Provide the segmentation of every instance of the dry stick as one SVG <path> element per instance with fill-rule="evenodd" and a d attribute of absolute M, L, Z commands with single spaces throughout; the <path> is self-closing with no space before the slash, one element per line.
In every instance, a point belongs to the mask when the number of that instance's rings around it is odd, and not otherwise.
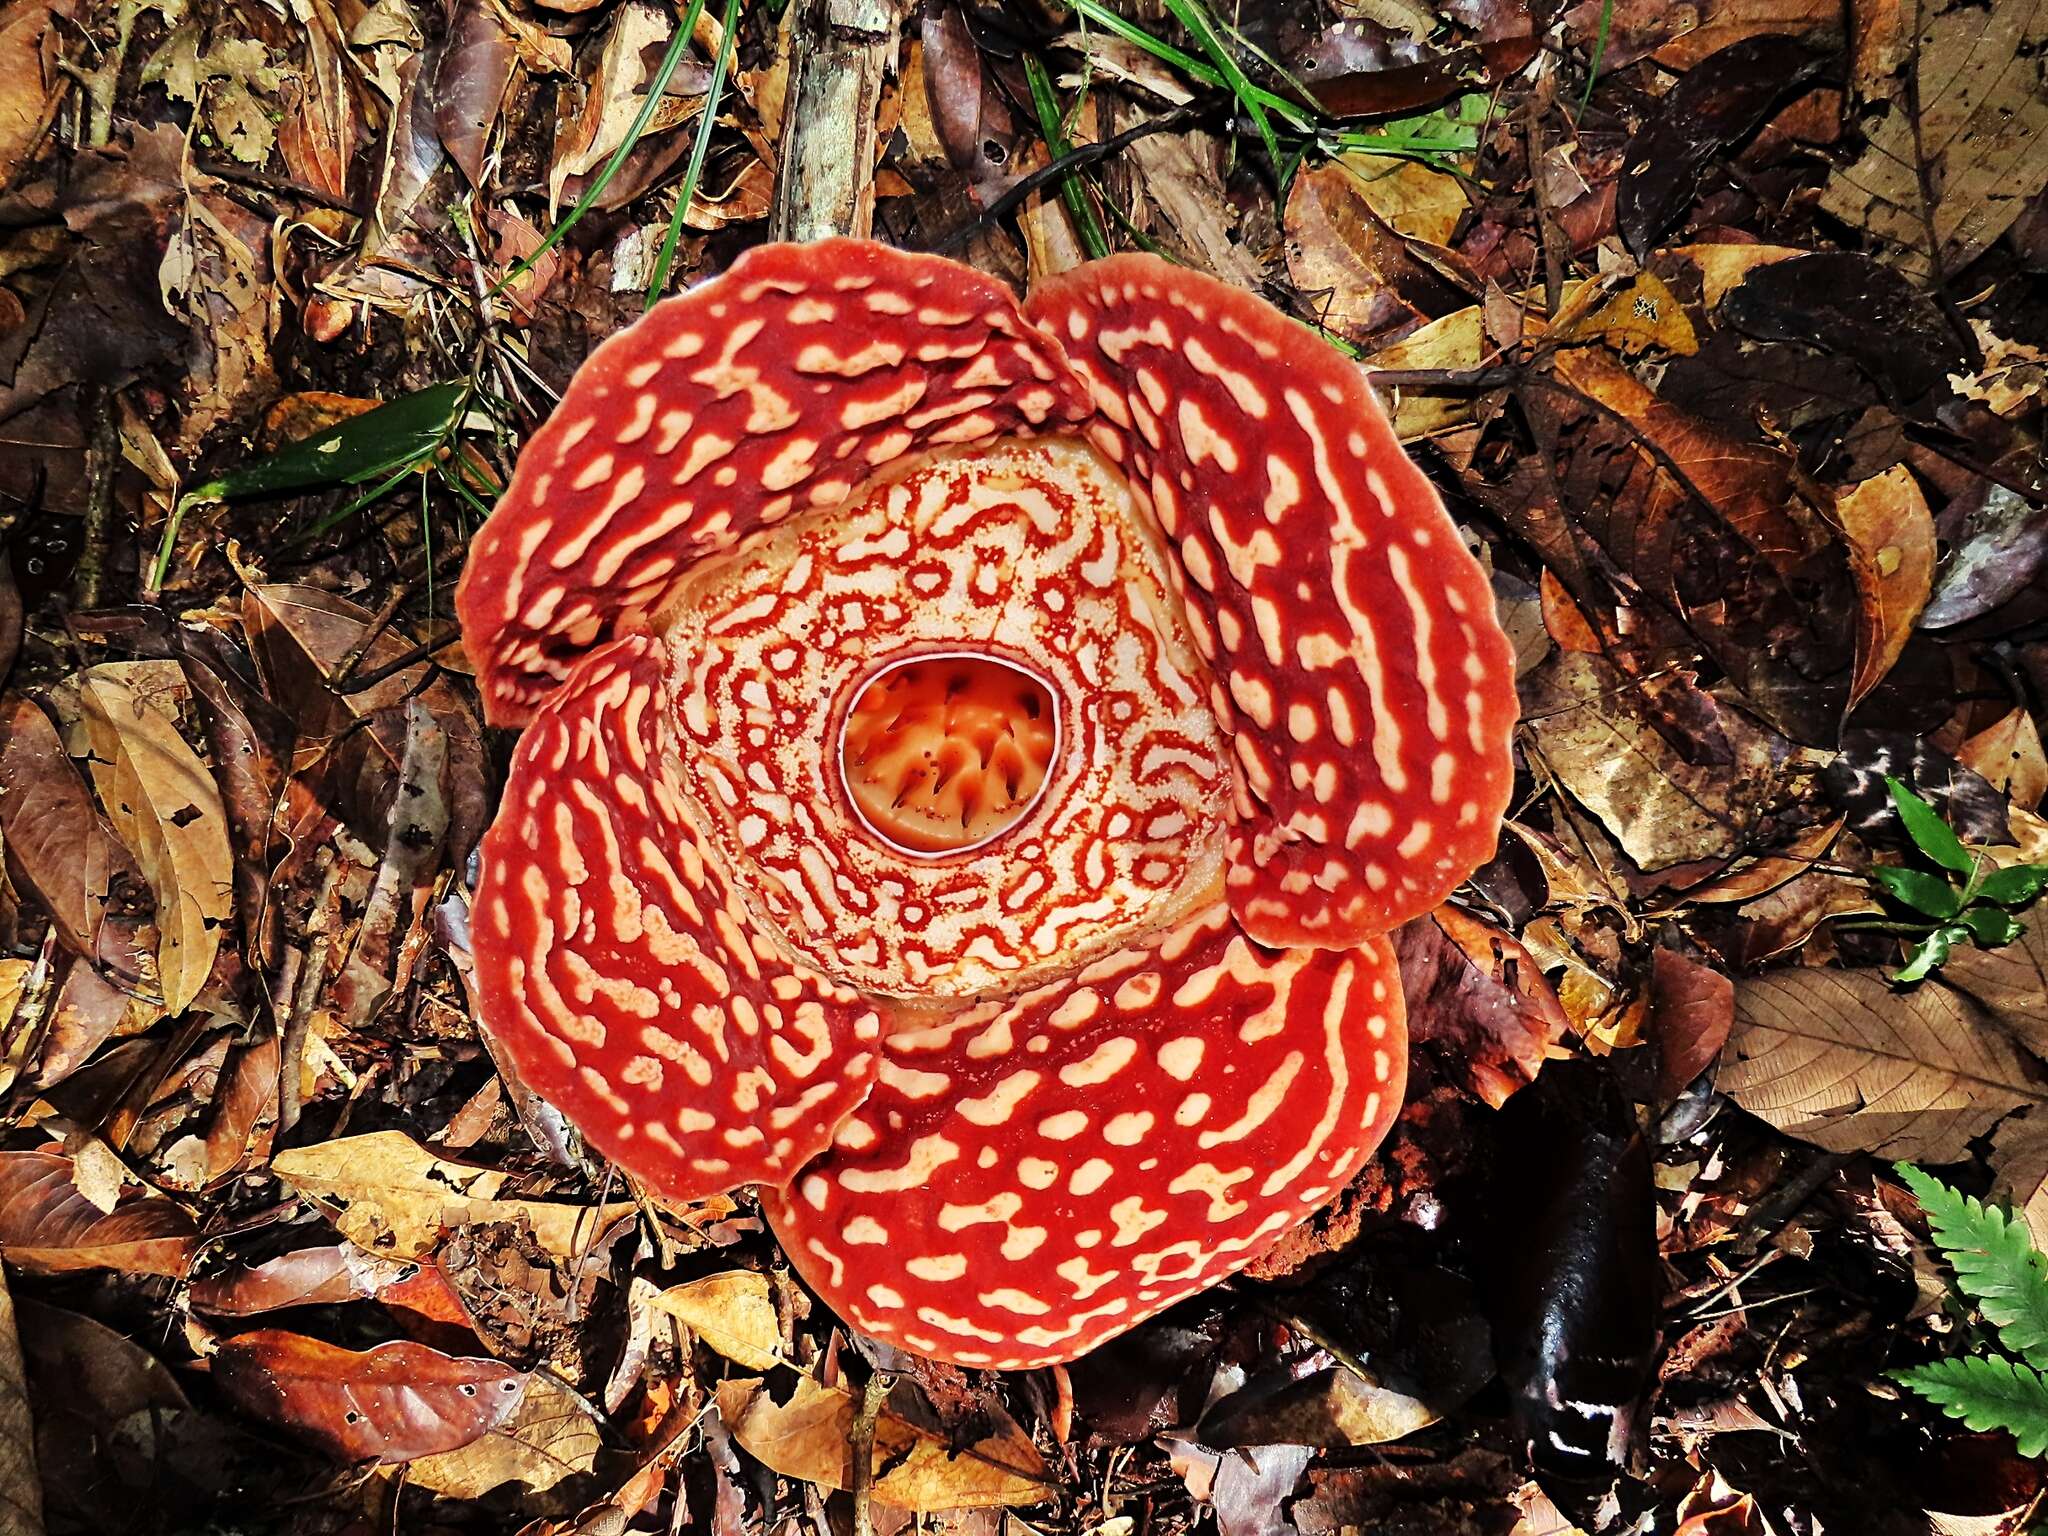
<path fill-rule="evenodd" d="M 847 1438 L 848 1452 L 852 1464 L 849 1484 L 853 1507 L 853 1536 L 874 1536 L 871 1498 L 874 1476 L 874 1445 L 879 1414 L 896 1380 L 894 1373 L 878 1370 L 870 1376 L 863 1389 L 858 1409 Z"/>
<path fill-rule="evenodd" d="M 893 67 L 902 8 L 901 0 L 804 0 L 795 25 L 791 77 L 783 119 L 783 140 L 771 221 L 771 237 L 778 240 L 805 241 L 838 236 L 867 237 L 872 230 L 879 108 L 885 74 Z"/>
<path fill-rule="evenodd" d="M 112 389 L 97 386 L 91 390 L 90 427 L 86 457 L 88 491 L 81 535 L 81 550 L 73 575 L 73 596 L 78 607 L 91 610 L 101 605 L 117 474 L 120 460 L 118 428 L 116 424 Z"/>

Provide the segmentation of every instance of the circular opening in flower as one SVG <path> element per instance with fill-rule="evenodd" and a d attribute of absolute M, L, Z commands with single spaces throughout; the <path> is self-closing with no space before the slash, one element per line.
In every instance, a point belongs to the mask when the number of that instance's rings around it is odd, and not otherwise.
<path fill-rule="evenodd" d="M 953 652 L 922 654 L 892 662 L 871 676 L 857 691 L 841 727 L 840 762 L 846 792 L 860 820 L 881 839 L 906 853 L 933 858 L 970 850 L 994 840 L 1022 820 L 1040 795 L 1058 748 L 1059 728 L 1053 692 L 1040 678 L 1016 665 L 983 655 Z"/>

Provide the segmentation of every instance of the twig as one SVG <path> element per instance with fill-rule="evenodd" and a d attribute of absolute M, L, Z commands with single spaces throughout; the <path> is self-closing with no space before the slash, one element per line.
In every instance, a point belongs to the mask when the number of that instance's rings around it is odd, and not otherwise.
<path fill-rule="evenodd" d="M 103 595 L 105 568 L 119 458 L 119 441 L 111 389 L 91 389 L 90 428 L 86 458 L 88 491 L 81 533 L 81 550 L 73 575 L 73 594 L 77 605 L 85 610 L 100 607 Z"/>
<path fill-rule="evenodd" d="M 853 1506 L 853 1536 L 875 1536 L 871 1502 L 874 1472 L 873 1459 L 877 1422 L 881 1409 L 896 1381 L 894 1373 L 877 1370 L 870 1376 L 863 1389 L 857 1412 L 848 1434 L 848 1451 L 852 1464 L 849 1484 Z"/>

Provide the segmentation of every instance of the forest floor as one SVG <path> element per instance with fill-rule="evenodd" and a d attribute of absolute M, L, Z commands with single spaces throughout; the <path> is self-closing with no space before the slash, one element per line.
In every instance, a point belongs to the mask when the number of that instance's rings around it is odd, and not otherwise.
<path fill-rule="evenodd" d="M 1104 249 L 1150 248 L 1261 293 L 1372 367 L 1399 429 L 1486 561 L 1519 668 L 1518 788 L 1496 859 L 1399 941 L 1415 1040 L 1409 1104 L 1380 1157 L 1334 1206 L 1248 1272 L 1060 1372 L 976 1373 L 880 1354 L 806 1296 L 745 1197 L 677 1211 L 639 1199 L 495 1071 L 463 989 L 464 891 L 512 739 L 485 729 L 452 620 L 465 543 L 580 359 L 645 308 L 767 238 L 800 0 L 681 6 L 637 0 L 10 0 L 0 12 L 0 819 L 0 1533 L 739 1532 L 922 1528 L 1164 1536 L 1212 1521 L 1223 1536 L 2021 1532 L 2041 1501 L 2048 1413 L 2011 1364 L 2004 1430 L 1949 1419 L 1891 1373 L 2031 1347 L 1944 1263 L 1899 1162 L 2002 1201 L 2048 1245 L 2048 922 L 2031 913 L 2047 792 L 2048 0 L 1450 0 L 1272 0 L 1234 15 L 1206 0 L 929 0 L 906 16 L 879 106 L 875 237 L 964 259 L 1022 288 Z M 1550 1452 L 1584 1399 L 1624 1405 L 1574 1476 Z M 856 1491 L 848 1440 L 871 1432 L 882 1464 Z M 881 1366 L 902 1376 L 884 1404 L 861 1390 Z M 1934 809 L 1903 820 L 1889 775 Z"/>

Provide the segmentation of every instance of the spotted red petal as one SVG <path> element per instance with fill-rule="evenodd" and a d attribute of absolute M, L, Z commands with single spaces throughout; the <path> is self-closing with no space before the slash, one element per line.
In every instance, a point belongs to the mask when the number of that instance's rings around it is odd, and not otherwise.
<path fill-rule="evenodd" d="M 860 995 L 784 959 L 763 939 L 708 851 L 694 812 L 677 789 L 666 656 L 658 640 L 638 636 L 612 642 L 583 659 L 540 711 L 520 742 L 500 811 L 484 839 L 472 933 L 480 1015 L 524 1084 L 563 1111 L 596 1148 L 667 1197 L 688 1200 L 753 1181 L 782 1182 L 827 1145 L 833 1127 L 867 1094 L 878 1067 L 879 1014 Z"/>
<path fill-rule="evenodd" d="M 474 543 L 457 598 L 465 642 L 492 723 L 523 724 L 583 652 L 611 637 L 648 628 L 693 562 L 799 510 L 835 504 L 891 460 L 918 451 L 1065 426 L 1085 417 L 1089 405 L 1054 344 L 1025 322 L 1009 289 L 955 262 L 847 239 L 749 250 L 724 275 L 665 303 L 603 344 L 581 367 L 557 411 L 523 451 L 509 488 Z"/>
<path fill-rule="evenodd" d="M 804 1278 L 845 1318 L 871 1334 L 925 1355 L 980 1367 L 1025 1368 L 1073 1358 L 1253 1260 L 1350 1180 L 1385 1133 L 1400 1105 L 1406 1070 L 1405 1020 L 1392 948 L 1380 938 L 1351 949 L 1268 950 L 1252 943 L 1221 902 L 1151 945 L 1117 952 L 1062 982 L 886 1038 L 877 1089 L 840 1129 L 831 1149 L 787 1188 L 762 1195 L 771 1225 Z"/>
<path fill-rule="evenodd" d="M 1148 499 L 1175 556 L 1190 627 L 1215 675 L 1214 710 L 1233 736 L 1238 782 L 1237 824 L 1230 845 L 1229 899 L 1248 931 L 1266 943 L 1346 946 L 1430 909 L 1491 854 L 1512 785 L 1510 735 L 1517 716 L 1511 650 L 1496 621 L 1489 585 L 1426 479 L 1400 448 L 1360 369 L 1251 294 L 1147 256 L 1119 256 L 1085 265 L 1034 290 L 1026 312 L 1062 342 L 1100 412 L 1087 431 Z"/>

